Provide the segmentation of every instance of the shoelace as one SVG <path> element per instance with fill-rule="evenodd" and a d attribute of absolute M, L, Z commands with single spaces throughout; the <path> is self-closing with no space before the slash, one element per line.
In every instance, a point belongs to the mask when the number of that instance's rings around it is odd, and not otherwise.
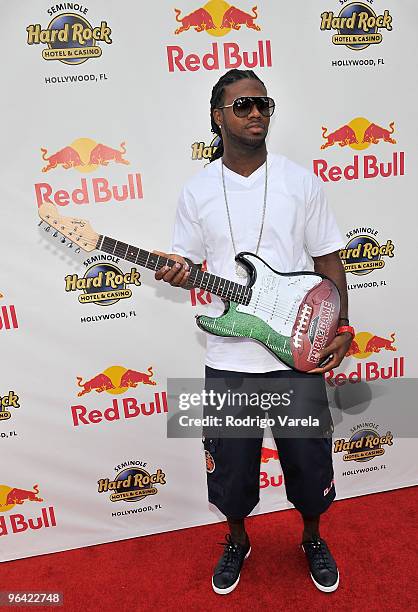
<path fill-rule="evenodd" d="M 224 554 L 222 558 L 222 565 L 219 567 L 222 572 L 229 564 L 234 570 L 239 566 L 238 544 L 233 543 L 229 533 L 226 537 L 226 542 L 218 543 L 220 545 L 224 546 Z"/>
<path fill-rule="evenodd" d="M 309 547 L 311 551 L 315 553 L 312 560 L 315 565 L 318 569 L 328 569 L 332 571 L 333 567 L 331 563 L 327 552 L 322 542 L 317 541 L 312 543 Z"/>

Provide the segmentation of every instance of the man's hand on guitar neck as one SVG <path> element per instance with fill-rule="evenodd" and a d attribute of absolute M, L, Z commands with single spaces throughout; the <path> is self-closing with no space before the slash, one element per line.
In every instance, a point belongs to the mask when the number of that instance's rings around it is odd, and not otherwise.
<path fill-rule="evenodd" d="M 168 266 L 164 266 L 155 273 L 155 280 L 163 280 L 171 284 L 172 286 L 185 288 L 190 274 L 190 266 L 184 258 L 175 254 L 169 254 L 154 250 L 153 253 L 168 259 L 174 260 L 177 263 L 171 268 Z"/>

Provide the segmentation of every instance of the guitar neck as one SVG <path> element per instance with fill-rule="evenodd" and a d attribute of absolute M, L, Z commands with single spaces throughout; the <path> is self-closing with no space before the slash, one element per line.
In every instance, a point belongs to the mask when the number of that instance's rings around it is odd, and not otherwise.
<path fill-rule="evenodd" d="M 251 296 L 251 289 L 238 283 L 225 279 L 221 277 L 201 270 L 200 266 L 194 264 L 191 268 L 188 284 L 195 288 L 200 288 L 225 300 L 230 300 L 237 303 L 248 304 Z M 97 249 L 135 264 L 155 271 L 166 265 L 171 267 L 176 263 L 175 261 L 114 239 L 107 236 L 100 235 L 96 247 Z"/>

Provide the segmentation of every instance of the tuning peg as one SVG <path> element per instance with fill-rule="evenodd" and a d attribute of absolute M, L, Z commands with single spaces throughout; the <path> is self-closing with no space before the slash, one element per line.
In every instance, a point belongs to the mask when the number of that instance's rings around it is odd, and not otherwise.
<path fill-rule="evenodd" d="M 42 218 L 38 224 L 39 227 L 42 226 L 43 222 Z"/>
<path fill-rule="evenodd" d="M 65 244 L 66 240 L 65 241 L 65 237 L 62 237 L 60 241 L 61 243 Z"/>
<path fill-rule="evenodd" d="M 73 243 L 71 242 L 66 246 L 69 248 L 73 248 Z"/>
<path fill-rule="evenodd" d="M 80 247 L 78 247 L 75 251 L 76 254 L 80 253 L 81 251 Z"/>
<path fill-rule="evenodd" d="M 58 232 L 56 230 L 53 235 L 53 237 L 57 237 L 58 236 Z"/>
<path fill-rule="evenodd" d="M 47 232 L 49 232 L 51 228 L 49 225 L 45 228 L 46 233 Z"/>

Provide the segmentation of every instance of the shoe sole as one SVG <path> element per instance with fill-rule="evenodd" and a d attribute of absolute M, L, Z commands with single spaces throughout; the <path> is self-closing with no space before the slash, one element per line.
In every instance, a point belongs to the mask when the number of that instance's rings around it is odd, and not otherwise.
<path fill-rule="evenodd" d="M 339 573 L 337 569 L 337 579 L 334 585 L 328 586 L 329 587 L 322 585 L 316 581 L 312 575 L 313 574 L 310 574 L 313 582 L 318 589 L 323 592 L 327 592 L 329 593 L 334 591 L 338 588 L 339 584 Z"/>
<path fill-rule="evenodd" d="M 240 573 L 236 581 L 230 587 L 223 589 L 221 589 L 215 586 L 212 577 L 212 585 L 214 592 L 220 595 L 225 595 L 231 593 L 237 586 L 240 580 Z M 244 559 L 245 560 L 248 558 L 251 552 L 251 545 Z"/>
<path fill-rule="evenodd" d="M 326 586 L 322 585 L 315 580 L 312 574 L 311 572 L 310 574 L 311 578 L 315 585 L 320 591 L 325 592 L 333 592 L 338 588 L 339 584 L 339 572 L 337 567 L 337 579 L 335 583 L 334 584 L 330 586 Z M 305 552 L 302 544 L 302 550 Z"/>

